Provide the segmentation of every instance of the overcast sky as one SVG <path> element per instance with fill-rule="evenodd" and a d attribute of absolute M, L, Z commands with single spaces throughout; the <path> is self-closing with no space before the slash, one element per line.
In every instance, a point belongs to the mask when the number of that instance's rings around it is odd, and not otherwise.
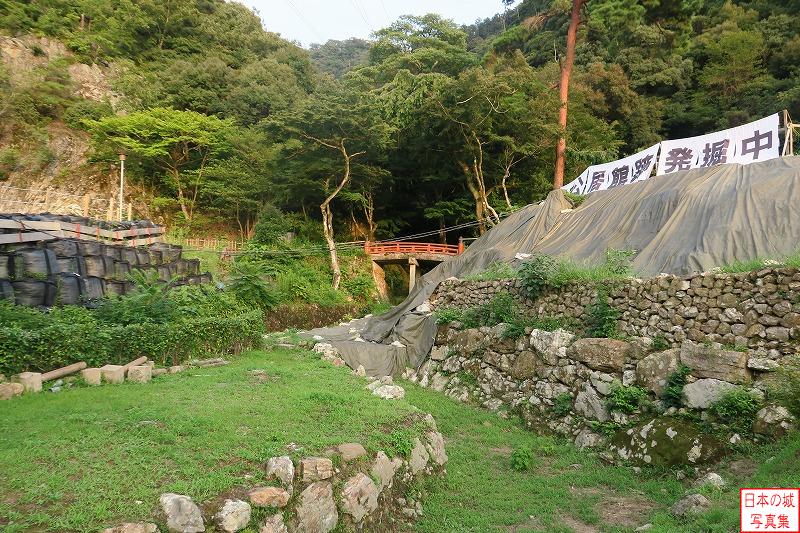
<path fill-rule="evenodd" d="M 503 10 L 501 0 L 239 0 L 258 11 L 267 30 L 279 33 L 286 39 L 297 41 L 306 48 L 312 43 L 323 43 L 329 39 L 345 39 L 351 37 L 367 38 L 373 31 L 387 26 L 401 15 L 412 14 L 420 15 L 435 12 L 460 24 L 468 24 L 480 19 L 489 17 Z"/>

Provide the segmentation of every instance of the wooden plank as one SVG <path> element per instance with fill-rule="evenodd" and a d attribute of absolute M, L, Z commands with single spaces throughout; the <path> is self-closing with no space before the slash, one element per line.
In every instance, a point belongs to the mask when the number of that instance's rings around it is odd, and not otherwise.
<path fill-rule="evenodd" d="M 45 233 L 37 232 L 24 232 L 26 233 L 6 234 L 0 234 L 0 244 L 11 244 L 23 242 L 29 242 L 55 240 L 56 237 Z"/>
<path fill-rule="evenodd" d="M 14 229 L 23 231 L 34 230 L 47 230 L 55 232 L 60 231 L 61 227 L 58 222 L 48 221 L 20 221 L 5 219 L 0 219 L 0 229 Z"/>

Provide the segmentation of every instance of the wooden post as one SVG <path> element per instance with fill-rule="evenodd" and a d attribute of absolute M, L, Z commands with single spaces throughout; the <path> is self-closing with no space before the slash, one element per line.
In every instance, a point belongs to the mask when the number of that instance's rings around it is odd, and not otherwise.
<path fill-rule="evenodd" d="M 409 270 L 409 294 L 411 293 L 416 284 L 420 277 L 417 269 L 418 261 L 414 258 L 408 258 Z"/>
<path fill-rule="evenodd" d="M 87 362 L 79 362 L 42 374 L 41 378 L 43 382 L 66 376 L 74 373 L 87 367 Z"/>
<path fill-rule="evenodd" d="M 128 221 L 132 220 L 132 203 L 128 203 L 127 215 L 127 219 Z"/>
<path fill-rule="evenodd" d="M 49 210 L 50 200 L 50 194 L 51 192 L 49 188 L 48 188 L 45 193 L 45 198 L 44 202 L 43 211 L 47 211 Z"/>
<path fill-rule="evenodd" d="M 113 197 L 110 197 L 108 207 L 107 216 L 106 220 L 110 222 L 113 218 L 114 208 L 114 201 Z"/>
<path fill-rule="evenodd" d="M 89 216 L 90 202 L 91 199 L 89 194 L 85 194 L 83 197 L 83 201 L 82 208 L 84 218 Z"/>

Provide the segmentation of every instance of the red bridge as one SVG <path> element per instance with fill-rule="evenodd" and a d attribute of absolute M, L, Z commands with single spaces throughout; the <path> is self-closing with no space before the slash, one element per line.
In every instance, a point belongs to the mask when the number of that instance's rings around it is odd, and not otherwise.
<path fill-rule="evenodd" d="M 409 275 L 409 291 L 410 293 L 421 275 L 422 263 L 431 268 L 451 257 L 458 255 L 464 251 L 464 245 L 461 240 L 458 245 L 453 245 L 419 242 L 396 242 L 365 243 L 364 252 L 372 258 L 373 277 L 377 287 L 382 296 L 387 297 L 388 289 L 385 282 L 383 265 L 390 264 L 399 264 L 407 267 Z"/>

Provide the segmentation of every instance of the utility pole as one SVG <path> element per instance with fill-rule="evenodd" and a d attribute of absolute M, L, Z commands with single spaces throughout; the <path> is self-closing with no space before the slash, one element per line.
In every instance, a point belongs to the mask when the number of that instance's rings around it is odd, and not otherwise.
<path fill-rule="evenodd" d="M 124 204 L 124 172 L 126 155 L 123 153 L 119 153 L 120 167 L 120 177 L 119 200 L 119 220 L 123 222 Z"/>

